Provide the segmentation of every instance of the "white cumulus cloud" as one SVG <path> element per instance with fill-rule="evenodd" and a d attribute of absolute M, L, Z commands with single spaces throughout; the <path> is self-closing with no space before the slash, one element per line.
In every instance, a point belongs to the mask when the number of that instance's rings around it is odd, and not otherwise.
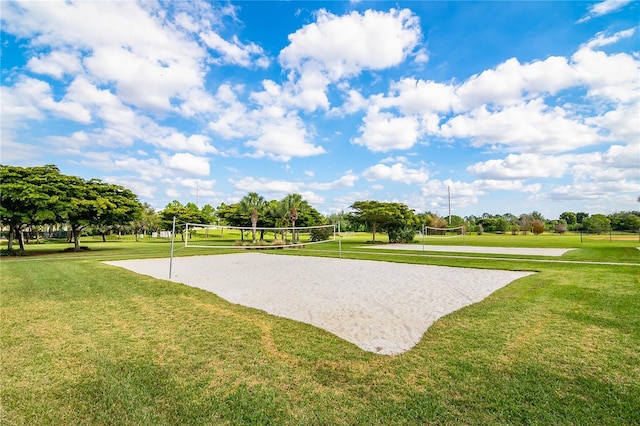
<path fill-rule="evenodd" d="M 386 180 L 403 183 L 411 185 L 416 184 L 423 184 L 429 179 L 429 175 L 427 171 L 423 169 L 411 169 L 407 167 L 402 163 L 397 163 L 390 166 L 383 164 L 377 164 L 366 169 L 363 173 L 363 177 L 369 180 Z"/>
<path fill-rule="evenodd" d="M 171 170 L 176 174 L 180 175 L 197 176 L 208 176 L 210 172 L 209 160 L 205 157 L 196 156 L 189 153 L 177 153 L 171 156 L 163 156 L 162 161 L 163 166 Z"/>

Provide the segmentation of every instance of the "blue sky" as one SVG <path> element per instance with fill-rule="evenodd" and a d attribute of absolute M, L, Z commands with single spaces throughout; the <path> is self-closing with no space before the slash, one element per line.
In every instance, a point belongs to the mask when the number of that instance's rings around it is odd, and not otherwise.
<path fill-rule="evenodd" d="M 323 214 L 347 210 L 353 202 L 368 199 L 403 202 L 418 212 L 448 213 L 448 188 L 453 214 L 468 215 L 541 212 L 551 220 L 564 211 L 601 213 L 638 209 L 640 188 L 640 3 L 627 1 L 581 2 L 323 2 L 319 1 L 171 2 L 15 2 L 2 0 L 1 163 L 24 166 L 55 164 L 66 174 L 99 179 L 129 187 L 144 201 L 159 209 L 174 199 L 214 205 L 235 202 L 252 190 L 271 200 L 296 191 Z"/>

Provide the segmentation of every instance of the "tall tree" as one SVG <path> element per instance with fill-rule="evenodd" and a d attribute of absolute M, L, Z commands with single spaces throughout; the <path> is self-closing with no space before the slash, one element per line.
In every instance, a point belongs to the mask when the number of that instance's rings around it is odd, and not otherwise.
<path fill-rule="evenodd" d="M 306 208 L 308 204 L 304 202 L 301 195 L 296 193 L 291 193 L 286 196 L 282 201 L 286 209 L 289 213 L 289 218 L 291 222 L 292 230 L 292 241 L 295 243 L 297 239 L 295 228 L 301 209 L 302 210 Z"/>
<path fill-rule="evenodd" d="M 173 219 L 175 216 L 177 224 L 193 223 L 198 224 L 211 224 L 212 219 L 208 214 L 204 213 L 193 203 L 188 203 L 184 205 L 177 200 L 173 200 L 159 213 L 161 229 L 170 230 L 172 226 Z"/>
<path fill-rule="evenodd" d="M 240 213 L 249 213 L 250 215 L 252 230 L 252 238 L 254 244 L 256 241 L 256 231 L 258 219 L 259 215 L 263 212 L 267 204 L 263 197 L 254 192 L 249 192 L 246 196 L 242 198 L 238 206 Z"/>
<path fill-rule="evenodd" d="M 39 222 L 43 223 L 49 221 L 53 222 L 56 218 L 56 201 L 64 190 L 64 186 L 60 184 L 61 175 L 57 166 L 49 165 L 41 167 L 26 168 L 15 166 L 0 165 L 0 223 L 9 227 L 8 248 L 12 250 L 14 238 L 17 238 L 21 249 L 24 249 L 24 242 L 22 238 L 22 230 L 29 225 Z"/>
<path fill-rule="evenodd" d="M 582 223 L 584 228 L 589 232 L 593 232 L 597 234 L 601 234 L 602 232 L 609 231 L 611 227 L 610 219 L 602 214 L 596 214 L 584 219 Z"/>
<path fill-rule="evenodd" d="M 287 207 L 283 201 L 277 201 L 273 200 L 268 203 L 267 212 L 269 216 L 273 218 L 274 223 L 275 227 L 282 228 L 281 233 L 283 242 L 286 241 L 286 231 L 285 227 L 289 226 L 289 211 Z"/>
<path fill-rule="evenodd" d="M 395 231 L 404 227 L 414 227 L 418 225 L 419 221 L 412 210 L 408 209 L 406 205 L 399 203 L 382 202 L 371 200 L 365 201 L 357 201 L 350 206 L 354 210 L 351 214 L 354 221 L 366 224 L 372 233 L 372 241 L 375 242 L 375 236 L 378 231 L 393 229 Z"/>
<path fill-rule="evenodd" d="M 75 250 L 80 250 L 80 233 L 86 227 L 92 225 L 98 226 L 105 225 L 122 225 L 140 217 L 142 206 L 133 192 L 121 186 L 109 184 L 97 179 L 86 181 L 77 177 L 69 176 L 67 180 L 68 190 L 65 201 L 67 208 L 65 213 L 68 222 L 71 227 Z"/>
<path fill-rule="evenodd" d="M 139 217 L 131 222 L 131 227 L 135 234 L 136 241 L 138 241 L 138 234 L 145 234 L 151 230 L 156 230 L 156 232 L 159 227 L 159 217 L 157 213 L 153 207 L 147 203 L 143 203 L 141 207 L 141 212 Z"/>

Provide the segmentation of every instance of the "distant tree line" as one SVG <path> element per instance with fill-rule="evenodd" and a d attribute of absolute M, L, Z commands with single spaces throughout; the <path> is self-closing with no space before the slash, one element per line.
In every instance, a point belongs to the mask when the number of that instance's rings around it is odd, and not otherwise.
<path fill-rule="evenodd" d="M 558 219 L 545 219 L 541 213 L 535 211 L 529 214 L 522 214 L 518 216 L 508 213 L 501 215 L 493 215 L 486 213 L 480 217 L 470 216 L 466 218 L 466 223 L 470 231 L 500 233 L 525 234 L 529 232 L 537 234 L 544 232 L 564 233 L 568 231 L 576 231 L 592 233 L 601 233 L 611 231 L 623 231 L 638 232 L 640 228 L 640 211 L 626 211 L 613 213 L 608 215 L 600 214 L 590 215 L 584 212 L 563 212 Z"/>
<path fill-rule="evenodd" d="M 281 200 L 268 200 L 254 192 L 250 192 L 238 202 L 231 204 L 222 203 L 215 208 L 208 204 L 200 208 L 192 203 L 182 204 L 176 200 L 170 203 L 159 213 L 161 227 L 166 230 L 171 229 L 174 216 L 177 223 L 212 224 L 250 228 L 253 242 L 264 239 L 264 229 L 261 229 L 258 236 L 258 228 L 291 228 L 292 240 L 297 240 L 295 227 L 302 227 L 322 225 L 327 223 L 324 217 L 299 194 L 293 193 L 287 195 Z M 281 229 L 282 239 L 286 239 L 286 229 Z"/>
<path fill-rule="evenodd" d="M 36 238 L 46 229 L 50 232 L 57 230 L 57 236 L 64 234 L 76 249 L 80 249 L 80 234 L 107 235 L 114 233 L 132 233 L 136 235 L 171 229 L 174 216 L 178 223 L 218 224 L 246 228 L 254 242 L 264 238 L 264 228 L 289 228 L 292 240 L 296 240 L 296 227 L 301 227 L 340 223 L 342 232 L 371 232 L 374 243 L 378 233 L 386 233 L 390 242 L 409 242 L 426 227 L 463 229 L 467 232 L 485 233 L 540 234 L 544 232 L 564 233 L 568 231 L 599 233 L 614 231 L 627 231 L 638 232 L 640 228 L 640 211 L 617 212 L 608 215 L 579 212 L 563 212 L 558 219 L 547 219 L 538 211 L 516 215 L 509 213 L 494 215 L 485 212 L 482 216 L 443 216 L 430 212 L 417 213 L 402 203 L 371 200 L 357 201 L 350 206 L 350 211 L 323 216 L 299 194 L 292 193 L 279 200 L 267 200 L 256 192 L 250 192 L 238 202 L 230 204 L 222 203 L 216 207 L 207 204 L 202 207 L 190 202 L 184 205 L 175 199 L 158 213 L 150 205 L 141 203 L 131 190 L 96 179 L 87 180 L 62 174 L 56 166 L 23 167 L 0 165 L 0 224 L 8 236 L 10 250 L 15 239 L 24 248 L 23 235 Z M 286 229 L 279 231 L 283 240 L 287 240 Z"/>

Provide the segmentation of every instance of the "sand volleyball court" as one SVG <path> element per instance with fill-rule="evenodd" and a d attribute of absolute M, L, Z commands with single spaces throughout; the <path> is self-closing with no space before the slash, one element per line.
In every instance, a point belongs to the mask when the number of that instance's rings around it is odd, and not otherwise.
<path fill-rule="evenodd" d="M 495 291 L 517 279 L 532 274 L 528 272 L 489 270 L 358 260 L 279 255 L 251 252 L 232 254 L 173 258 L 172 281 L 210 291 L 232 303 L 263 310 L 271 314 L 310 324 L 324 329 L 368 351 L 387 355 L 403 353 L 417 344 L 430 325 L 443 316 L 485 298 Z M 104 263 L 161 279 L 168 279 L 169 259 L 157 259 L 114 261 Z"/>

